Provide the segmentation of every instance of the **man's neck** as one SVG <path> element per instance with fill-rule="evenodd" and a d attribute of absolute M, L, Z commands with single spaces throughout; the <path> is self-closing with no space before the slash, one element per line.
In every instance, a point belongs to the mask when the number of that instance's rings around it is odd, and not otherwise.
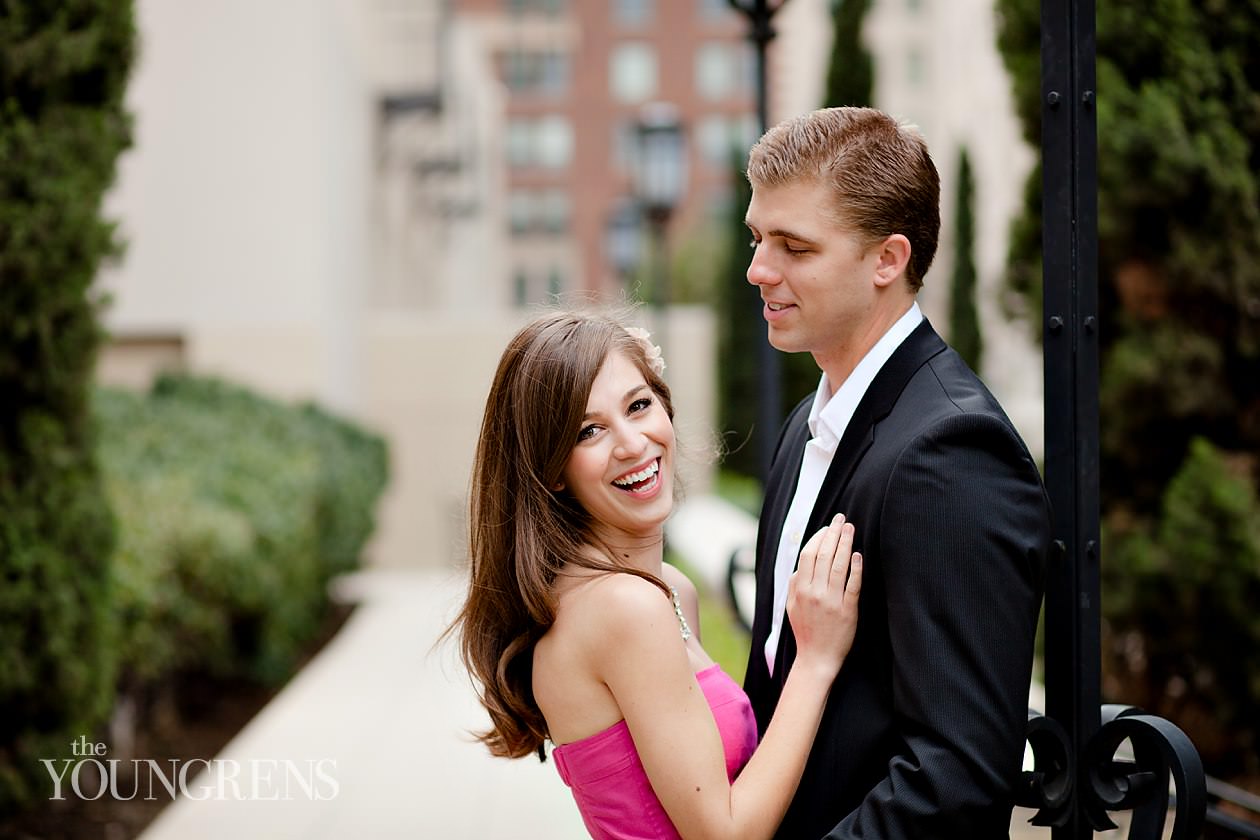
<path fill-rule="evenodd" d="M 880 312 L 868 322 L 866 329 L 857 334 L 834 356 L 822 357 L 818 354 L 814 354 L 815 361 L 827 377 L 830 388 L 833 393 L 840 388 L 860 362 L 889 330 L 911 307 L 917 301 L 912 297 L 897 300 L 897 307 Z"/>

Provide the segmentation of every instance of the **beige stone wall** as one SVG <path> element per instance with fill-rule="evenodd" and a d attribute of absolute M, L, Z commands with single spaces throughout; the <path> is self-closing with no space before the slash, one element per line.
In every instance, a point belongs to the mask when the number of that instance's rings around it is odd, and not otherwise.
<path fill-rule="evenodd" d="M 127 247 L 123 258 L 100 273 L 99 284 L 115 301 L 106 314 L 106 327 L 123 339 L 158 331 L 178 333 L 187 343 L 190 366 L 232 374 L 242 370 L 251 382 L 278 387 L 280 395 L 311 395 L 342 411 L 354 405 L 352 365 L 356 329 L 354 321 L 368 270 L 367 220 L 372 179 L 373 93 L 335 6 L 286 0 L 263 3 L 229 0 L 208 6 L 195 0 L 143 0 L 136 5 L 141 48 L 126 100 L 135 120 L 135 144 L 120 160 L 118 179 L 106 202 L 106 214 L 118 220 Z"/>

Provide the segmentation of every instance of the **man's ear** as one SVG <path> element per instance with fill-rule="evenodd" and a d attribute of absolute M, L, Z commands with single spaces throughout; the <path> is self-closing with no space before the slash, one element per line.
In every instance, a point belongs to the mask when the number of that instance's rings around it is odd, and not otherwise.
<path fill-rule="evenodd" d="M 878 262 L 876 266 L 876 286 L 887 287 L 904 275 L 908 265 L 911 253 L 911 246 L 907 237 L 901 234 L 892 234 L 877 246 L 878 250 Z"/>

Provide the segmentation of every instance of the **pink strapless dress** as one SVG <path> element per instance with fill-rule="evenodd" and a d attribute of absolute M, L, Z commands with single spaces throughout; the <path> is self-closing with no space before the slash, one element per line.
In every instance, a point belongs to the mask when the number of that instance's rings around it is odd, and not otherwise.
<path fill-rule="evenodd" d="M 561 778 L 571 789 L 587 829 L 595 840 L 679 840 L 679 836 L 652 788 L 624 720 L 592 736 L 555 748 L 552 754 Z M 757 727 L 749 700 L 740 687 L 716 665 L 696 673 L 696 677 L 712 711 L 723 743 L 728 779 L 732 781 L 750 758 L 757 745 Z"/>

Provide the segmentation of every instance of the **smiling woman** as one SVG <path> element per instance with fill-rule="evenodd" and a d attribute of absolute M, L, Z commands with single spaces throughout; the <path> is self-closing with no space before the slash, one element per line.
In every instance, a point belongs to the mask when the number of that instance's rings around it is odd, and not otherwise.
<path fill-rule="evenodd" d="M 593 382 L 576 444 L 564 468 L 559 489 L 567 490 L 592 518 L 592 531 L 605 542 L 617 542 L 638 536 L 659 543 L 662 525 L 673 508 L 673 461 L 675 442 L 672 422 L 658 395 L 652 390 L 639 367 L 620 349 L 611 351 Z"/>
<path fill-rule="evenodd" d="M 545 757 L 548 740 L 561 778 L 569 785 L 588 829 L 596 838 L 765 838 L 773 834 L 797 785 L 832 682 L 853 640 L 861 578 L 861 557 L 852 553 L 853 526 L 839 517 L 804 547 L 787 606 L 799 649 L 778 709 L 761 742 L 747 697 L 701 646 L 695 586 L 664 561 L 663 526 L 673 508 L 675 443 L 672 403 L 658 351 L 645 337 L 603 316 L 560 313 L 536 319 L 513 338 L 502 357 L 488 398 L 474 465 L 470 506 L 471 588 L 455 624 L 463 660 L 478 684 L 492 727 L 480 737 L 494 755 Z"/>

